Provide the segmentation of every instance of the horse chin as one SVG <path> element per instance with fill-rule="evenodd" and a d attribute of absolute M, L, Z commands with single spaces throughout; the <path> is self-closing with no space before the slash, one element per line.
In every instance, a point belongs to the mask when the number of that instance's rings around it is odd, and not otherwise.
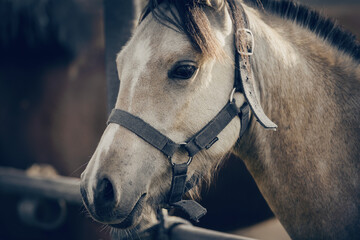
<path fill-rule="evenodd" d="M 133 211 L 135 212 L 130 213 L 128 217 L 119 223 L 115 224 L 108 224 L 111 228 L 111 235 L 112 239 L 132 239 L 134 235 L 135 236 L 139 236 L 140 235 L 138 234 L 157 223 L 157 222 L 146 214 L 142 214 L 140 213 L 148 212 L 150 209 L 146 209 L 136 210 L 134 207 Z"/>
<path fill-rule="evenodd" d="M 122 222 L 117 223 L 109 224 L 111 227 L 121 229 L 125 229 L 134 228 L 134 226 L 138 225 L 141 219 L 142 208 L 140 206 L 136 205 L 129 215 L 123 220 L 120 221 Z"/>
<path fill-rule="evenodd" d="M 121 229 L 127 229 L 136 227 L 141 221 L 141 215 L 143 211 L 144 207 L 145 197 L 146 194 L 143 194 L 137 202 L 134 207 L 128 215 L 124 218 L 120 220 L 116 220 L 109 224 L 108 225 L 114 228 Z"/>

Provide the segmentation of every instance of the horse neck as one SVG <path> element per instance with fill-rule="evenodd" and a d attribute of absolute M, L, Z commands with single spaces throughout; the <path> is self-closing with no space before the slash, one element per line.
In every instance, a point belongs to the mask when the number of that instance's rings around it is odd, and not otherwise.
<path fill-rule="evenodd" d="M 246 7 L 246 9 L 255 38 L 255 52 L 253 64 L 257 93 L 265 112 L 278 126 L 278 132 L 265 131 L 256 121 L 252 121 L 248 134 L 242 140 L 237 151 L 256 181 L 260 190 L 274 212 L 293 237 L 312 238 L 321 232 L 337 230 L 340 234 L 346 234 L 329 219 L 338 218 L 349 224 L 350 220 L 343 217 L 355 218 L 354 209 L 339 209 L 334 206 L 347 206 L 353 204 L 354 194 L 359 197 L 360 187 L 354 181 L 360 182 L 358 164 L 360 135 L 359 130 L 360 76 L 359 63 L 318 37 L 313 33 L 289 21 L 273 16 L 266 16 Z M 343 175 L 355 177 L 351 180 L 343 179 Z M 340 194 L 349 198 L 338 200 Z M 339 160 L 343 166 L 339 169 Z"/>

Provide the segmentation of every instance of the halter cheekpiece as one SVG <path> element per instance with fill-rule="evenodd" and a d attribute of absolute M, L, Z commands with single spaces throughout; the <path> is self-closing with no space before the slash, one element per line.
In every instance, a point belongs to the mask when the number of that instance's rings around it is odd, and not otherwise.
<path fill-rule="evenodd" d="M 193 200 L 183 200 L 183 195 L 194 186 L 196 185 L 200 178 L 200 174 L 195 173 L 189 180 L 186 180 L 188 167 L 197 153 L 205 149 L 209 149 L 218 139 L 219 134 L 237 115 L 240 119 L 241 123 L 240 138 L 243 136 L 250 122 L 249 113 L 251 108 L 252 112 L 262 126 L 268 129 L 276 129 L 277 127 L 264 113 L 255 95 L 254 78 L 251 68 L 250 56 L 254 53 L 254 38 L 249 26 L 247 17 L 241 4 L 234 0 L 228 0 L 228 7 L 235 31 L 234 37 L 235 49 L 235 74 L 234 87 L 230 95 L 229 101 L 211 121 L 184 143 L 176 143 L 140 118 L 120 109 L 113 109 L 107 123 L 116 123 L 128 129 L 160 151 L 168 158 L 172 168 L 172 181 L 167 201 L 168 207 L 173 207 L 181 209 L 188 214 L 191 220 L 197 221 L 208 212 L 200 204 Z M 178 149 L 183 149 L 187 151 L 189 157 L 187 161 L 181 164 L 177 164 L 172 161 L 172 157 Z M 239 109 L 236 105 L 233 96 L 236 91 L 244 94 L 246 101 Z M 245 45 L 240 43 L 240 37 L 245 41 Z M 243 16 L 240 19 L 235 16 Z"/>

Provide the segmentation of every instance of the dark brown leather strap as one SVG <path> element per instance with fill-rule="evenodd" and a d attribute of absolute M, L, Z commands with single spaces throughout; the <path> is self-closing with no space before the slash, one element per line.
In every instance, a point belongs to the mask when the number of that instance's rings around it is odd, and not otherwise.
<path fill-rule="evenodd" d="M 243 54 L 240 53 L 246 51 L 251 52 L 253 51 L 252 46 L 247 45 L 249 40 L 245 39 L 245 47 L 239 46 L 241 45 L 240 36 L 237 35 L 238 31 L 241 30 L 249 29 L 249 25 L 247 16 L 240 2 L 236 0 L 228 0 L 228 5 L 230 9 L 230 13 L 233 23 L 234 27 L 235 39 L 234 38 L 235 46 L 235 83 L 234 85 L 238 91 L 243 93 L 251 109 L 257 120 L 264 128 L 276 130 L 277 125 L 270 120 L 266 115 L 263 110 L 257 98 L 255 90 L 254 76 L 251 65 L 251 59 L 250 55 L 245 53 Z M 247 38 L 247 37 L 246 33 L 241 35 Z"/>

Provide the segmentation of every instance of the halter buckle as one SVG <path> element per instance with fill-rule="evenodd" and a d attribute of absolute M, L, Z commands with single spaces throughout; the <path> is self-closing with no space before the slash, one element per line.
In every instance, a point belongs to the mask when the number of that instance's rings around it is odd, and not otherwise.
<path fill-rule="evenodd" d="M 237 50 L 240 55 L 244 55 L 249 56 L 253 55 L 254 51 L 254 37 L 252 31 L 246 28 L 241 28 L 236 31 L 236 46 Z M 246 36 L 247 36 L 245 40 L 246 40 L 246 49 L 242 49 L 241 46 L 241 36 L 242 36 L 245 31 Z M 250 46 L 249 44 L 250 42 Z"/>

